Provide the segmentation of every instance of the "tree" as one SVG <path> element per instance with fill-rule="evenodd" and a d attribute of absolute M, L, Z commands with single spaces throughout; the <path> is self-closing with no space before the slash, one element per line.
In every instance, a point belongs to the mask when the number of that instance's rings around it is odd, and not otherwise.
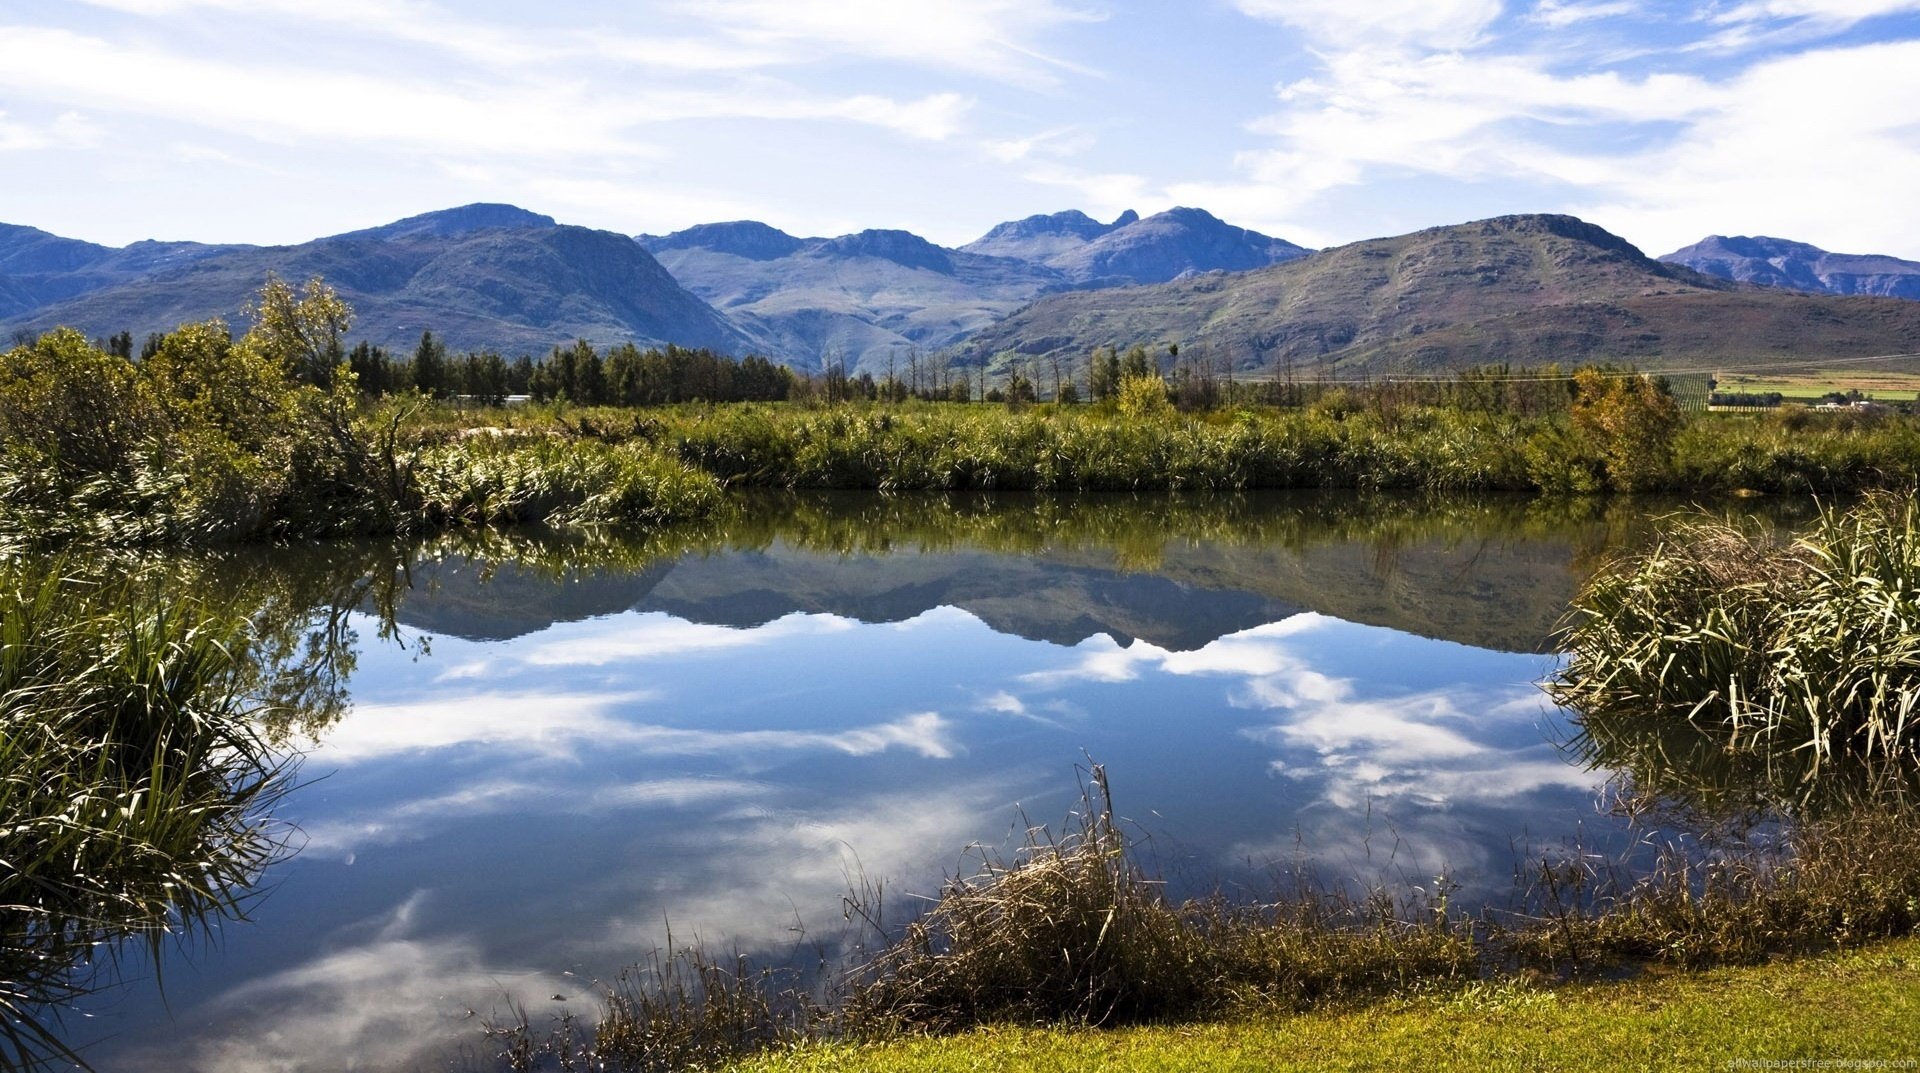
<path fill-rule="evenodd" d="M 352 312 L 343 300 L 316 275 L 299 291 L 270 273 L 250 311 L 254 326 L 247 336 L 262 355 L 279 363 L 300 381 L 321 386 L 331 385 L 334 369 L 346 358 L 340 339 L 352 322 Z"/>
<path fill-rule="evenodd" d="M 445 347 L 433 335 L 431 330 L 423 331 L 420 342 L 416 348 L 410 368 L 410 379 L 413 387 L 423 393 L 436 398 L 444 397 L 450 393 Z"/>
<path fill-rule="evenodd" d="M 1136 345 L 1128 350 L 1120 369 L 1120 381 L 1148 377 L 1158 377 L 1158 371 L 1144 347 Z"/>
<path fill-rule="evenodd" d="M 1004 400 L 1009 407 L 1015 407 L 1035 401 L 1036 393 L 1034 382 L 1018 370 L 1011 373 L 1002 394 Z"/>
<path fill-rule="evenodd" d="M 1594 447 L 1604 461 L 1609 482 L 1617 490 L 1631 491 L 1651 488 L 1666 471 L 1671 459 L 1672 442 L 1683 422 L 1674 399 L 1649 378 L 1639 375 L 1608 375 L 1594 368 L 1579 369 L 1574 378 L 1575 399 L 1570 412 L 1574 431 Z"/>
<path fill-rule="evenodd" d="M 1103 401 L 1112 397 L 1117 391 L 1121 376 L 1120 360 L 1114 348 L 1110 347 L 1095 348 L 1090 357 L 1088 379 L 1090 395 L 1094 401 Z"/>

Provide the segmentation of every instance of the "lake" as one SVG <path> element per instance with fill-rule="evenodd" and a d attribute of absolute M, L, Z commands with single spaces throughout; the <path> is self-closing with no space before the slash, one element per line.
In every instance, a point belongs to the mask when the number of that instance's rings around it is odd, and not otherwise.
<path fill-rule="evenodd" d="M 1629 854 L 1636 842 L 1609 806 L 1609 774 L 1572 747 L 1573 727 L 1537 686 L 1555 667 L 1551 631 L 1583 577 L 1604 557 L 1648 539 L 1648 503 L 1274 494 L 1233 498 L 765 497 L 726 523 L 634 541 L 492 533 L 404 549 L 352 545 L 257 549 L 169 561 L 182 590 L 256 607 L 266 630 L 254 659 L 297 671 L 305 710 L 278 729 L 305 757 L 277 815 L 296 850 L 264 879 L 250 917 L 165 955 L 161 988 L 138 953 L 127 954 L 124 984 L 86 999 L 67 1034 L 102 1071 L 399 1069 L 482 1049 L 480 1023 L 522 1006 L 537 1023 L 568 1010 L 591 1018 L 599 982 L 672 940 L 781 961 L 813 959 L 845 936 L 841 897 L 862 880 L 883 882 L 896 909 L 968 865 L 968 846 L 1007 846 L 1030 824 L 1058 825 L 1075 807 L 1087 764 L 1106 766 L 1120 813 L 1174 893 L 1257 897 L 1304 875 L 1408 891 L 1446 875 L 1457 903 L 1510 904 L 1518 870 L 1541 853 Z M 1770 504 L 1785 523 L 1808 508 Z"/>

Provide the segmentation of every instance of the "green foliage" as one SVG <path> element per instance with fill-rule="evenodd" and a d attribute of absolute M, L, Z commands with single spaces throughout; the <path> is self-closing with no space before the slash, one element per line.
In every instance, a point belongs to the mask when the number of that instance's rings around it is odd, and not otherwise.
<path fill-rule="evenodd" d="M 1569 659 L 1551 686 L 1557 700 L 1602 723 L 1633 719 L 1689 726 L 1719 742 L 1731 754 L 1799 756 L 1810 776 L 1826 764 L 1872 762 L 1908 772 L 1920 764 L 1920 510 L 1912 496 L 1882 493 L 1846 510 L 1827 508 L 1813 531 L 1786 547 L 1720 522 L 1694 521 L 1678 524 L 1658 548 L 1599 573 L 1576 601 L 1564 639 Z"/>
<path fill-rule="evenodd" d="M 530 523 L 559 527 L 606 525 L 650 527 L 711 514 L 721 505 L 721 487 L 711 476 L 664 455 L 643 442 L 613 445 L 592 441 L 567 441 L 552 437 L 517 438 L 475 434 L 424 451 L 419 462 L 418 480 L 423 500 L 421 514 L 430 524 L 463 526 Z"/>
<path fill-rule="evenodd" d="M 1670 396 L 1648 377 L 1636 375 L 1608 375 L 1589 367 L 1574 374 L 1575 400 L 1570 414 L 1574 431 L 1594 446 L 1605 465 L 1610 486 L 1621 491 L 1647 490 L 1660 486 L 1670 471 L 1673 440 L 1682 423 L 1678 408 Z"/>
<path fill-rule="evenodd" d="M 49 1018 L 86 989 L 85 965 L 110 953 L 111 944 L 138 937 L 156 948 L 242 909 L 247 888 L 282 850 L 263 813 L 282 783 L 282 767 L 253 728 L 247 676 L 233 654 L 242 647 L 240 622 L 179 598 L 164 599 L 138 582 L 108 584 L 0 565 L 0 982 L 0 1065 L 22 1069 L 51 1057 L 72 1060 Z"/>
<path fill-rule="evenodd" d="M 270 273 L 250 312 L 253 328 L 249 334 L 260 354 L 306 383 L 325 386 L 330 383 L 334 369 L 346 359 L 341 337 L 351 324 L 352 314 L 345 302 L 317 276 L 298 291 Z"/>
<path fill-rule="evenodd" d="M 1117 409 L 1125 417 L 1136 420 L 1163 417 L 1172 410 L 1165 383 L 1156 375 L 1124 377 L 1120 383 L 1117 393 Z"/>

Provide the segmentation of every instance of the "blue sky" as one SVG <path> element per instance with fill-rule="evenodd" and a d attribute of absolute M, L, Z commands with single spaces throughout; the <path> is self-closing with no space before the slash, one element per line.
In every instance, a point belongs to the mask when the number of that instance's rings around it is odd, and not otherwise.
<path fill-rule="evenodd" d="M 150 237 L 290 243 L 469 201 L 508 201 L 576 223 L 635 233 L 752 217 L 803 235 L 897 226 L 957 245 L 1004 219 L 1074 207 L 1102 216 L 1196 204 L 1232 221 L 1315 247 L 1520 210 L 1575 212 L 1658 254 L 1711 233 L 1780 235 L 1848 252 L 1920 253 L 1920 0 L 1732 0 L 1695 6 L 1632 0 L 831 0 L 650 0 L 628 3 L 389 0 L 9 0 L 0 10 L 0 219 L 112 244 Z"/>

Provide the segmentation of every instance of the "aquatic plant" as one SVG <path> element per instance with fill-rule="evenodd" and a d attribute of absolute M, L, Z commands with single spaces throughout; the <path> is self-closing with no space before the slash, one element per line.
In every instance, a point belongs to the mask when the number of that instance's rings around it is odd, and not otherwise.
<path fill-rule="evenodd" d="M 1910 494 L 1882 493 L 1848 508 L 1826 507 L 1810 531 L 1790 543 L 1707 518 L 1675 521 L 1658 546 L 1599 571 L 1575 601 L 1563 637 L 1568 660 L 1548 686 L 1554 698 L 1590 722 L 1633 719 L 1684 724 L 1711 735 L 1732 753 L 1802 753 L 1808 780 L 1836 761 L 1883 763 L 1906 771 L 1920 758 L 1920 518 L 1920 503 Z"/>
<path fill-rule="evenodd" d="M 0 1066 L 28 1069 L 51 1059 L 78 1061 L 58 1034 L 61 1008 L 89 989 L 89 974 L 125 940 L 141 940 L 156 951 L 167 940 L 189 937 L 208 920 L 241 914 L 250 885 L 282 849 L 266 813 L 284 783 L 286 767 L 254 729 L 245 675 L 235 663 L 240 624 L 182 599 L 162 599 L 135 583 L 110 585 L 0 563 Z"/>

